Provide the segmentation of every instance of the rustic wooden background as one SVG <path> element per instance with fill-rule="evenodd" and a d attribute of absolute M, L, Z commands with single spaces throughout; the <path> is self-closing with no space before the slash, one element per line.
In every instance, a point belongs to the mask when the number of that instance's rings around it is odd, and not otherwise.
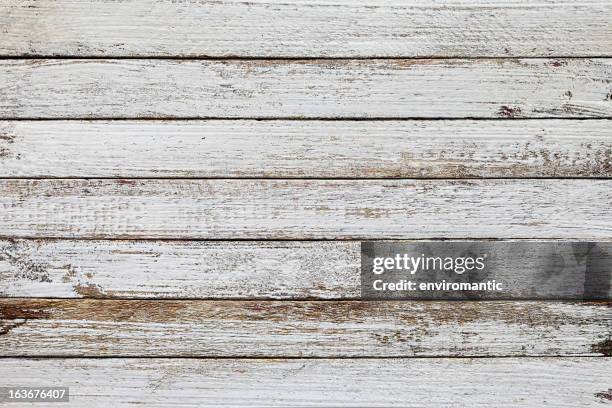
<path fill-rule="evenodd" d="M 612 240 L 612 3 L 608 0 L 447 0 L 2 0 L 0 12 L 0 386 L 70 386 L 71 407 L 171 406 L 420 407 L 424 406 L 541 407 L 601 406 L 612 401 L 612 314 L 609 302 L 544 301 L 526 296 L 538 271 L 519 271 L 525 283 L 515 289 L 521 300 L 469 302 L 359 301 L 359 240 L 377 239 Z"/>

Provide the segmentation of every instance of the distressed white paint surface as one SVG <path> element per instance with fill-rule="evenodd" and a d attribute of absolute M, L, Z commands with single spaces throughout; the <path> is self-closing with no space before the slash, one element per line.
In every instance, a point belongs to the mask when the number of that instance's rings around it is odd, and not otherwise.
<path fill-rule="evenodd" d="M 0 234 L 5 237 L 172 238 L 229 239 L 374 238 L 549 238 L 608 239 L 612 230 L 612 180 L 220 180 L 19 180 L 6 179 L 0 181 Z"/>
<path fill-rule="evenodd" d="M 261 118 L 335 118 L 340 117 L 363 118 L 437 118 L 582 117 L 599 118 L 612 116 L 612 59 L 555 59 L 399 60 L 145 60 L 43 60 L 0 60 L 0 98 L 0 118 L 186 118 L 190 117 Z"/>
<path fill-rule="evenodd" d="M 0 299 L 0 356 L 82 356 L 251 357 L 301 357 L 522 356 L 602 356 L 611 354 L 610 333 L 612 318 L 609 302 L 567 303 L 523 301 L 442 302 L 436 301 L 274 301 L 108 300 L 76 299 L 61 300 L 31 299 Z"/>
<path fill-rule="evenodd" d="M 71 406 L 324 406 L 408 406 L 565 407 L 600 406 L 612 399 L 610 354 L 612 318 L 610 303 L 508 302 L 402 302 L 218 300 L 160 300 L 164 298 L 351 298 L 358 295 L 359 242 L 234 242 L 7 239 L 0 241 L 0 296 L 115 297 L 111 299 L 0 299 L 0 356 L 247 357 L 361 357 L 357 359 L 284 360 L 278 359 L 0 359 L 0 385 L 71 386 Z M 477 59 L 311 60 L 177 60 L 166 59 L 0 60 L 0 119 L 149 118 L 612 118 L 612 64 L 605 57 L 612 51 L 612 7 L 609 1 L 452 0 L 441 5 L 424 0 L 223 1 L 69 0 L 10 0 L 0 3 L 0 56 L 190 57 L 473 57 Z M 269 239 L 282 238 L 540 238 L 611 239 L 611 180 L 335 180 L 9 180 L 0 180 L 0 237 Z M 0 177 L 174 177 L 319 178 L 611 177 L 609 121 L 249 121 L 157 121 L 0 122 Z M 520 269 L 518 292 L 533 289 L 537 271 Z M 480 359 L 440 359 L 435 356 L 525 357 Z M 362 359 L 368 356 L 430 357 L 423 359 Z M 539 59 L 478 59 L 482 57 L 525 56 Z"/>
<path fill-rule="evenodd" d="M 0 386 L 39 386 L 43 384 L 70 387 L 70 402 L 56 405 L 72 407 L 130 407 L 139 404 L 149 407 L 181 406 L 186 407 L 249 407 L 254 406 L 277 407 L 409 407 L 420 408 L 425 406 L 446 407 L 464 406 L 489 408 L 546 407 L 604 407 L 611 396 L 612 361 L 608 358 L 553 358 L 449 359 L 427 359 L 291 360 L 228 359 L 220 360 L 198 359 L 3 359 L 0 365 Z M 23 407 L 31 405 L 10 403 L 10 406 Z"/>
<path fill-rule="evenodd" d="M 256 298 L 291 299 L 319 298 L 324 299 L 360 298 L 360 242 L 348 241 L 313 242 L 309 241 L 219 242 L 213 241 L 23 240 L 0 240 L 0 296 L 9 297 L 115 298 L 236 299 Z M 586 299 L 612 297 L 611 280 L 596 270 L 585 270 L 585 264 L 577 265 L 572 247 L 550 242 L 539 251 L 513 253 L 509 241 L 489 255 L 499 260 L 488 278 L 502 283 L 504 291 L 480 293 L 470 299 L 583 299 L 585 285 L 589 285 Z M 530 241 L 534 249 L 545 244 L 541 241 Z M 557 260 L 555 264 L 566 268 L 550 268 L 552 258 Z M 610 248 L 610 244 L 600 243 L 602 247 Z M 454 292 L 455 297 L 461 297 L 461 293 Z"/>
<path fill-rule="evenodd" d="M 440 3 L 429 0 L 324 0 L 209 1 L 85 0 L 5 0 L 0 5 L 0 53 L 6 55 L 146 56 L 199 56 L 320 57 L 471 56 L 609 56 L 612 49 L 612 8 L 609 1 L 593 0 L 564 1 L 542 0 L 536 2 L 525 0 L 456 0 Z"/>
<path fill-rule="evenodd" d="M 283 178 L 320 177 L 381 177 L 389 178 L 412 177 L 457 178 L 468 177 L 612 177 L 612 120 L 455 121 L 306 121 L 284 120 L 261 121 L 247 120 L 210 120 L 203 121 L 0 121 L 0 164 L 2 177 L 269 177 Z"/>
<path fill-rule="evenodd" d="M 21 240 L 16 241 L 0 241 L 0 296 L 27 297 L 82 297 L 95 296 L 123 298 L 239 298 L 257 297 L 284 298 L 335 298 L 360 297 L 360 242 L 223 242 L 159 241 Z"/>

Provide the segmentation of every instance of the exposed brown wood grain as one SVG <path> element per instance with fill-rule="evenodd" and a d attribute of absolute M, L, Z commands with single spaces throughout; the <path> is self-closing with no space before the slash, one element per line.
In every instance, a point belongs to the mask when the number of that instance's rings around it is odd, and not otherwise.
<path fill-rule="evenodd" d="M 156 59 L 20 60 L 0 60 L 0 84 L 8 84 L 0 88 L 0 118 L 282 118 L 549 118 L 612 118 L 611 84 L 612 60 L 600 59 L 435 59 L 407 60 L 161 60 Z"/>
<path fill-rule="evenodd" d="M 354 178 L 378 177 L 383 178 L 421 177 L 436 178 L 494 177 L 612 177 L 612 120 L 529 120 L 517 122 L 509 121 L 424 121 L 420 120 L 390 121 L 209 120 L 205 121 L 0 121 L 0 175 L 4 177 L 197 177 Z"/>
<path fill-rule="evenodd" d="M 272 357 L 441 356 L 533 356 L 610 355 L 612 313 L 609 302 L 587 303 L 518 302 L 407 302 L 389 301 L 371 302 L 349 301 L 249 301 L 69 300 L 0 299 L 0 356 L 175 356 L 225 357 L 232 356 Z"/>

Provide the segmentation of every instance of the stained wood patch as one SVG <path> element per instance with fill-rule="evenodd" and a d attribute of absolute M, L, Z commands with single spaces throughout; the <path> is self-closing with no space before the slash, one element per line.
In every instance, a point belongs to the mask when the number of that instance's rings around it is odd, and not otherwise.
<path fill-rule="evenodd" d="M 609 400 L 612 365 L 610 359 L 594 358 L 574 358 L 432 359 L 283 360 L 233 359 L 214 360 L 203 359 L 10 359 L 1 360 L 0 372 L 5 384 L 15 386 L 40 386 L 41 382 L 70 387 L 70 402 L 61 405 L 72 407 L 126 407 L 138 404 L 153 406 L 217 407 L 221 405 L 228 407 L 260 406 L 273 407 L 302 407 L 375 406 L 398 407 L 450 406 L 457 405 L 475 407 L 555 407 L 599 407 Z"/>
<path fill-rule="evenodd" d="M 413 177 L 444 178 L 493 177 L 612 177 L 612 122 L 608 120 L 575 121 L 569 120 L 487 121 L 293 121 L 214 120 L 200 121 L 0 121 L 0 163 L 3 177 L 193 177 L 358 178 L 371 177 L 390 178 Z"/>
<path fill-rule="evenodd" d="M 0 234 L 6 237 L 166 238 L 242 239 L 433 238 L 552 238 L 609 239 L 612 226 L 609 204 L 612 200 L 612 180 L 303 180 L 16 180 L 0 180 Z"/>
<path fill-rule="evenodd" d="M 0 356 L 107 356 L 294 357 L 335 357 L 374 356 L 378 357 L 441 356 L 535 356 L 610 355 L 610 339 L 612 322 L 609 302 L 593 303 L 507 302 L 416 302 L 386 301 L 376 302 L 344 301 L 245 301 L 73 300 L 0 299 Z"/>
<path fill-rule="evenodd" d="M 312 242 L 285 242 L 279 241 L 247 242 L 138 241 L 43 240 L 0 240 L 0 296 L 17 297 L 105 298 L 244 299 L 354 299 L 360 297 L 360 243 L 352 241 Z M 468 298 L 493 299 L 582 299 L 586 292 L 586 299 L 612 297 L 610 272 L 592 268 L 585 272 L 584 265 L 577 265 L 570 246 L 549 243 L 543 253 L 522 251 L 519 259 L 500 251 L 493 278 L 503 283 L 503 292 L 485 292 Z M 535 250 L 541 242 L 530 242 Z"/>
<path fill-rule="evenodd" d="M 441 6 L 432 0 L 402 1 L 368 0 L 352 1 L 342 0 L 326 1 L 276 0 L 247 2 L 158 1 L 154 3 L 144 0 L 120 1 L 39 0 L 35 1 L 4 1 L 0 6 L 0 26 L 3 30 L 0 46 L 0 53 L 8 55 L 145 56 L 174 56 L 325 57 L 468 56 L 592 56 L 609 55 L 612 35 L 609 23 L 612 13 L 611 5 L 607 1 L 584 0 L 570 2 L 514 0 L 501 3 L 497 1 L 447 1 Z"/>
<path fill-rule="evenodd" d="M 381 60 L 51 60 L 5 60 L 0 62 L 0 83 L 11 85 L 0 89 L 0 118 L 238 118 L 522 118 L 552 117 L 569 118 L 603 118 L 612 116 L 611 88 L 612 62 L 607 59 L 571 59 Z"/>

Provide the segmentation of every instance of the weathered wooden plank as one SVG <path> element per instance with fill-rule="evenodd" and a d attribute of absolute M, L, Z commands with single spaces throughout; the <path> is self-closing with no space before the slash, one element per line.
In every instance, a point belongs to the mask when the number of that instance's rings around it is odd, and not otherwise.
<path fill-rule="evenodd" d="M 610 55 L 612 32 L 608 23 L 612 18 L 612 8 L 608 1 L 586 0 L 567 2 L 544 0 L 535 3 L 528 0 L 445 1 L 442 6 L 431 0 L 389 1 L 380 0 L 334 1 L 273 0 L 248 2 L 157 1 L 153 4 L 145 0 L 116 1 L 76 0 L 10 0 L 0 3 L 0 25 L 3 29 L 0 45 L 0 53 L 4 55 L 151 56 L 265 56 L 315 57 L 324 56 L 394 57 L 399 56 L 591 56 Z"/>
<path fill-rule="evenodd" d="M 19 359 L 7 358 L 0 365 L 0 386 L 30 386 L 39 387 L 43 384 L 70 387 L 70 402 L 60 405 L 72 407 L 129 407 L 139 404 L 149 407 L 181 406 L 186 407 L 236 407 L 255 406 L 278 407 L 441 407 L 459 406 L 480 407 L 568 407 L 600 407 L 612 398 L 609 380 L 612 376 L 612 360 L 605 358 L 577 358 L 427 359 L 297 359 L 293 360 L 225 359 Z"/>
<path fill-rule="evenodd" d="M 530 120 L 519 123 L 506 121 L 296 121 L 213 120 L 199 121 L 0 121 L 0 164 L 3 177 L 265 177 L 292 178 L 325 177 L 382 177 L 393 178 L 410 177 L 451 178 L 474 177 L 612 177 L 612 120 Z"/>
<path fill-rule="evenodd" d="M 336 118 L 340 117 L 363 118 L 424 118 L 593 117 L 610 117 L 612 113 L 610 86 L 612 79 L 612 59 L 558 59 L 398 60 L 112 60 L 44 60 L 0 60 L 0 92 L 0 118 L 184 118 L 188 117 L 267 118 Z"/>
<path fill-rule="evenodd" d="M 5 179 L 0 181 L 0 236 L 19 238 L 37 237 L 250 239 L 423 238 L 549 238 L 608 239 L 612 230 L 612 180 L 282 180 L 104 180 L 52 180 Z"/>
<path fill-rule="evenodd" d="M 267 241 L 263 242 L 183 241 L 120 241 L 60 240 L 0 240 L 0 297 L 122 298 L 259 299 L 354 299 L 360 297 L 360 241 Z M 503 283 L 503 292 L 482 292 L 476 296 L 481 299 L 601 299 L 612 298 L 610 274 L 575 264 L 573 248 L 560 242 L 536 242 L 529 242 L 535 251 L 513 251 L 515 241 L 497 241 L 496 266 L 490 278 Z"/>
<path fill-rule="evenodd" d="M 0 356 L 65 356 L 284 357 L 344 357 L 365 356 L 388 357 L 411 356 L 532 356 L 611 355 L 612 315 L 609 302 L 574 303 L 487 301 L 478 302 L 398 301 L 282 301 L 98 300 L 0 299 Z"/>
<path fill-rule="evenodd" d="M 284 299 L 307 298 L 355 298 L 360 296 L 360 243 L 355 241 L 315 242 L 234 242 L 166 241 L 13 240 L 0 242 L 0 296 L 23 297 L 98 297 L 121 298 L 275 298 Z"/>

